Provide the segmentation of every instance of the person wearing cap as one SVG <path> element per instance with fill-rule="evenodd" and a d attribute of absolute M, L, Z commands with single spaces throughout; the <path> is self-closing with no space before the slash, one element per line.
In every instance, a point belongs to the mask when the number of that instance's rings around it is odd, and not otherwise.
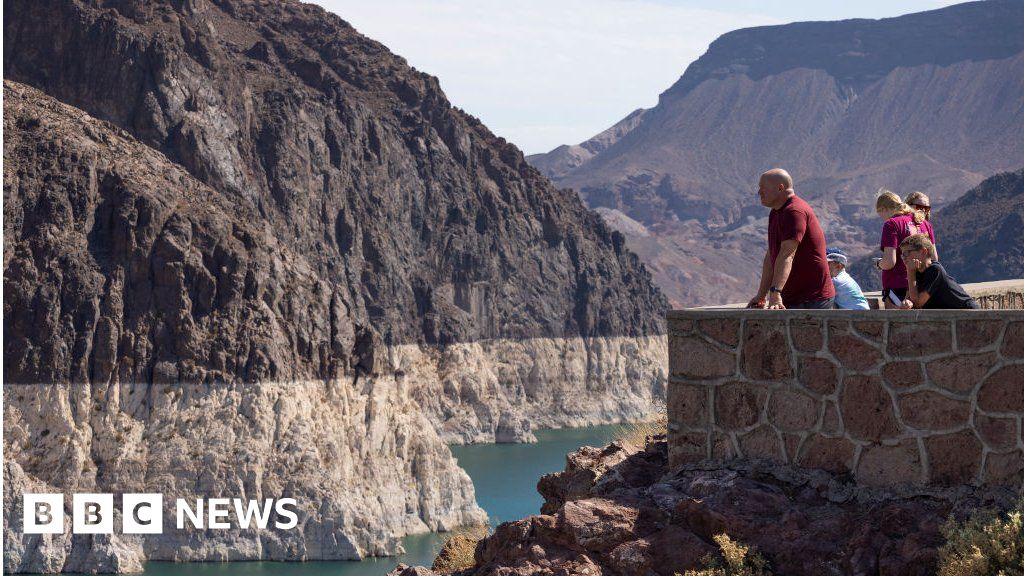
<path fill-rule="evenodd" d="M 825 252 L 829 270 L 835 290 L 835 307 L 841 309 L 864 310 L 869 309 L 868 302 L 859 285 L 845 270 L 848 264 L 848 257 L 840 248 L 828 248 Z"/>

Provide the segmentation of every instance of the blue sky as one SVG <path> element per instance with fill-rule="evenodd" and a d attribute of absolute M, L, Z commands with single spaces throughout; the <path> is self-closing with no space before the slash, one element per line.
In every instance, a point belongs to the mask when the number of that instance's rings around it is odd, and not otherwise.
<path fill-rule="evenodd" d="M 391 0 L 313 0 L 405 58 L 415 67 L 438 77 L 451 103 L 480 118 L 490 129 L 529 153 L 544 152 L 558 145 L 578 143 L 608 127 L 636 108 L 655 105 L 659 93 L 668 88 L 717 36 L 738 28 L 803 20 L 834 20 L 850 18 L 881 18 L 942 7 L 956 2 L 941 0 L 817 0 L 777 0 L 772 2 L 749 0 Z"/>

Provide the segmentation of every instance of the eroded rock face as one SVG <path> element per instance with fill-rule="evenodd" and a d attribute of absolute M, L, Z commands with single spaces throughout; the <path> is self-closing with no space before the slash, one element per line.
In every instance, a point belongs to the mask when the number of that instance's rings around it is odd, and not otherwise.
<path fill-rule="evenodd" d="M 942 260 L 950 269 L 957 271 L 956 279 L 962 283 L 1005 279 L 1017 275 L 1024 269 L 1024 241 L 1020 234 L 1011 232 L 1024 225 L 1024 169 L 992 176 L 943 209 L 936 217 L 936 232 L 943 243 Z"/>
<path fill-rule="evenodd" d="M 151 149 L 110 126 L 27 87 L 5 83 L 5 347 L 4 426 L 5 458 L 29 481 L 49 484 L 58 492 L 162 492 L 165 498 L 165 528 L 174 524 L 173 499 L 224 496 L 254 499 L 293 497 L 299 502 L 300 527 L 290 531 L 174 531 L 135 539 L 131 550 L 117 540 L 52 538 L 44 547 L 20 533 L 21 482 L 5 482 L 6 545 L 5 566 L 8 570 L 126 571 L 143 560 L 348 559 L 396 552 L 400 535 L 483 521 L 485 516 L 475 503 L 472 485 L 408 390 L 416 380 L 436 377 L 402 360 L 401 349 L 383 355 L 375 373 L 316 379 L 346 357 L 330 350 L 357 340 L 331 286 L 314 275 L 305 260 L 269 239 L 245 204 L 231 204 Z M 416 346 L 405 346 L 406 355 L 420 352 Z"/>
<path fill-rule="evenodd" d="M 937 571 L 937 549 L 944 541 L 939 528 L 950 515 L 961 520 L 978 506 L 1009 507 L 1016 496 L 1011 490 L 939 489 L 900 492 L 858 487 L 846 476 L 762 462 L 734 463 L 710 469 L 695 465 L 669 470 L 666 443 L 659 440 L 638 453 L 628 453 L 616 443 L 602 449 L 585 448 L 568 456 L 566 471 L 543 477 L 538 487 L 545 499 L 543 514 L 500 525 L 493 535 L 477 544 L 474 567 L 465 575 L 588 574 L 669 575 L 700 567 L 703 555 L 718 552 L 711 537 L 723 533 L 745 544 L 756 546 L 776 574 L 818 576 L 825 574 L 884 574 L 931 575 Z M 400 576 L 429 574 L 403 565 L 391 573 Z"/>
<path fill-rule="evenodd" d="M 623 240 L 568 192 L 557 191 L 509 145 L 447 102 L 435 78 L 414 71 L 401 59 L 319 8 L 294 2 L 200 1 L 24 2 L 5 6 L 5 77 L 25 84 L 5 83 L 4 272 L 5 455 L 29 476 L 63 491 L 159 491 L 171 496 L 295 497 L 300 503 L 301 529 L 286 533 L 228 531 L 216 537 L 185 532 L 141 539 L 138 558 L 183 560 L 352 558 L 394 552 L 403 534 L 481 521 L 470 483 L 441 441 L 528 441 L 533 427 L 605 423 L 641 415 L 664 390 L 664 300 Z M 30 543 L 7 531 L 12 558 L 25 566 L 43 566 Z M 49 555 L 64 570 L 80 566 L 78 549 L 99 558 L 105 551 L 97 543 Z M 116 553 L 124 562 L 96 564 L 124 571 L 130 556 Z"/>
<path fill-rule="evenodd" d="M 96 117 L 109 120 L 168 157 L 232 202 L 246 203 L 280 242 L 308 261 L 314 273 L 332 285 L 370 341 L 390 344 L 463 342 L 499 338 L 654 335 L 664 333 L 664 301 L 637 258 L 625 249 L 623 240 L 569 192 L 558 190 L 524 161 L 521 152 L 448 103 L 435 78 L 411 69 L 402 59 L 319 7 L 293 1 L 103 2 L 25 1 L 9 6 L 4 77 L 33 86 Z"/>
<path fill-rule="evenodd" d="M 8 573 L 51 573 L 63 571 L 86 573 L 125 572 L 141 572 L 144 558 L 138 537 L 118 535 L 71 535 L 71 516 L 65 515 L 65 533 L 24 536 L 10 530 L 4 530 L 4 571 Z M 61 490 L 26 475 L 19 464 L 8 460 L 3 466 L 4 498 L 4 526 L 19 526 L 22 521 L 22 507 L 21 494 L 26 493 L 55 493 Z"/>

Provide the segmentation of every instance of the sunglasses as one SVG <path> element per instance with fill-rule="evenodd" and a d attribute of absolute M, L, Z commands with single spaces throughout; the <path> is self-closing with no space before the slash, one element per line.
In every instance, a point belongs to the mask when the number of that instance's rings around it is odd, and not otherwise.
<path fill-rule="evenodd" d="M 914 208 L 925 211 L 926 212 L 930 212 L 930 206 L 925 206 L 917 204 L 911 204 Z"/>

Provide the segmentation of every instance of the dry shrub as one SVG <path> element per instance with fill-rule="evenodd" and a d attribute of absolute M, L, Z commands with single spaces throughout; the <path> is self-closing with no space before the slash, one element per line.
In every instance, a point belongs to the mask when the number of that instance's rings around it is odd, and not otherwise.
<path fill-rule="evenodd" d="M 987 511 L 977 513 L 968 521 L 961 525 L 950 519 L 942 529 L 947 541 L 939 550 L 939 576 L 1024 576 L 1024 497 L 1013 508 L 1002 515 Z"/>
<path fill-rule="evenodd" d="M 710 554 L 701 560 L 705 567 L 701 570 L 688 570 L 683 576 L 771 576 L 767 561 L 752 547 L 735 542 L 724 533 L 713 537 L 722 552 L 722 559 Z"/>
<path fill-rule="evenodd" d="M 475 563 L 474 556 L 477 543 L 488 535 L 488 526 L 484 525 L 462 527 L 454 530 L 437 555 L 431 567 L 436 572 L 444 574 L 456 572 L 474 567 Z"/>
<path fill-rule="evenodd" d="M 640 450 L 646 448 L 648 442 L 653 437 L 667 434 L 668 419 L 667 418 L 667 413 L 663 408 L 657 412 L 655 416 L 649 419 L 624 425 L 616 434 L 613 440 L 625 447 Z"/>

